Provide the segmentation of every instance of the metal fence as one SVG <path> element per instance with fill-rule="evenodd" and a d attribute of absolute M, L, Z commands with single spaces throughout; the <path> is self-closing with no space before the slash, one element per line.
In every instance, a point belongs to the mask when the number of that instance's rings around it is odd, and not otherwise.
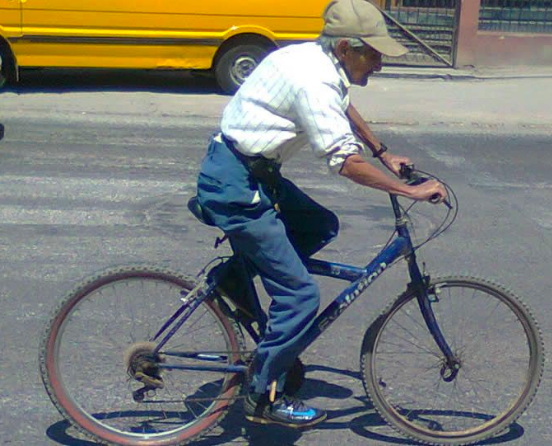
<path fill-rule="evenodd" d="M 451 8 L 455 7 L 456 0 L 403 0 L 401 1 L 395 1 L 396 4 L 401 4 L 406 7 L 441 8 Z M 388 0 L 388 4 L 393 2 Z"/>
<path fill-rule="evenodd" d="M 407 55 L 399 59 L 395 58 L 387 60 L 386 63 L 416 65 L 450 65 L 452 62 L 455 43 L 456 8 L 457 0 L 385 0 L 380 3 L 387 16 L 390 34 L 397 39 L 410 50 Z"/>
<path fill-rule="evenodd" d="M 482 30 L 512 32 L 525 33 L 548 33 L 552 34 L 552 0 L 481 0 L 481 5 L 479 23 L 479 29 Z"/>

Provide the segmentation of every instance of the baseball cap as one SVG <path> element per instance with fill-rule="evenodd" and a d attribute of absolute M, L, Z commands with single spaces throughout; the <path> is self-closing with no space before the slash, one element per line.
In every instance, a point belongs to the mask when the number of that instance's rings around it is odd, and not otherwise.
<path fill-rule="evenodd" d="M 407 53 L 408 49 L 389 36 L 383 15 L 380 10 L 367 0 L 332 0 L 327 6 L 323 14 L 324 24 L 322 34 L 329 36 L 354 38 L 358 38 L 385 56 L 396 57 L 401 56 Z"/>

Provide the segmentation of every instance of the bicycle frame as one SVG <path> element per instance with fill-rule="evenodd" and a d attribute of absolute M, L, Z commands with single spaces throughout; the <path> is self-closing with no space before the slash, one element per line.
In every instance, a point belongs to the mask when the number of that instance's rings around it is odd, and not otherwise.
<path fill-rule="evenodd" d="M 387 246 L 364 268 L 312 259 L 306 261 L 306 267 L 311 274 L 339 279 L 351 282 L 316 318 L 305 336 L 306 340 L 304 350 L 309 346 L 396 260 L 404 256 L 407 260 L 411 281 L 408 286 L 417 293 L 419 307 L 430 333 L 445 357 L 445 363 L 452 376 L 446 378 L 453 380 L 457 372 L 456 366 L 457 362 L 437 323 L 431 306 L 433 302 L 429 295 L 427 278 L 423 276 L 417 264 L 415 252 L 407 225 L 407 220 L 402 214 L 396 195 L 390 194 L 391 202 L 396 219 L 397 237 Z M 174 323 L 173 327 L 157 346 L 155 353 L 159 352 L 166 343 L 183 324 L 204 299 L 214 290 L 217 285 L 216 281 L 202 289 L 200 297 L 190 302 L 185 301 L 182 307 L 166 322 L 153 339 L 155 341 Z M 172 369 L 241 373 L 247 371 L 247 366 L 239 364 L 231 365 L 186 365 L 161 363 L 159 368 Z M 215 352 L 170 352 L 163 352 L 164 355 L 210 362 L 226 362 L 229 356 Z"/>

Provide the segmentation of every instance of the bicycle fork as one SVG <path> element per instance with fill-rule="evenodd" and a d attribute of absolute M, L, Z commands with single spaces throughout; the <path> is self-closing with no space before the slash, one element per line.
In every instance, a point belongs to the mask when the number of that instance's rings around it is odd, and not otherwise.
<path fill-rule="evenodd" d="M 455 355 L 446 340 L 439 326 L 432 308 L 432 304 L 438 302 L 438 297 L 435 292 L 435 297 L 431 298 L 428 287 L 429 283 L 429 276 L 422 274 L 417 263 L 415 253 L 411 252 L 407 257 L 407 261 L 412 282 L 409 286 L 413 287 L 416 294 L 419 307 L 425 322 L 435 342 L 444 356 L 444 358 L 440 373 L 445 382 L 452 382 L 456 377 L 461 367 L 461 363 Z"/>

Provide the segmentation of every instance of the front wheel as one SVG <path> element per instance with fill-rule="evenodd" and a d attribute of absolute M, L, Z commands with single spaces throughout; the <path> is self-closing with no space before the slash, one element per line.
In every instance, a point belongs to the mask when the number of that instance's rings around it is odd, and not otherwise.
<path fill-rule="evenodd" d="M 543 372 L 544 356 L 541 336 L 536 323 L 527 307 L 514 295 L 500 286 L 487 281 L 468 277 L 449 277 L 432 280 L 428 290 L 432 308 L 439 326 L 456 359 L 457 373 L 453 373 L 429 331 L 421 313 L 416 292 L 408 291 L 389 307 L 371 326 L 365 334 L 361 356 L 362 377 L 365 389 L 375 408 L 388 423 L 406 436 L 425 444 L 446 445 L 465 445 L 475 443 L 500 433 L 518 418 L 528 406 L 536 393 Z"/>
<path fill-rule="evenodd" d="M 233 319 L 228 317 L 229 311 L 224 303 L 214 298 L 205 299 L 161 350 L 156 354 L 154 337 L 167 320 L 183 305 L 182 296 L 193 287 L 192 282 L 179 274 L 155 267 L 123 267 L 106 271 L 84 282 L 66 296 L 52 314 L 42 339 L 39 358 L 41 375 L 47 391 L 59 411 L 81 431 L 102 444 L 131 446 L 176 445 L 187 443 L 215 427 L 224 416 L 229 405 L 239 392 L 241 377 L 235 373 L 165 369 L 162 364 L 197 364 L 193 358 L 214 359 L 220 367 L 240 362 L 244 344 Z"/>

